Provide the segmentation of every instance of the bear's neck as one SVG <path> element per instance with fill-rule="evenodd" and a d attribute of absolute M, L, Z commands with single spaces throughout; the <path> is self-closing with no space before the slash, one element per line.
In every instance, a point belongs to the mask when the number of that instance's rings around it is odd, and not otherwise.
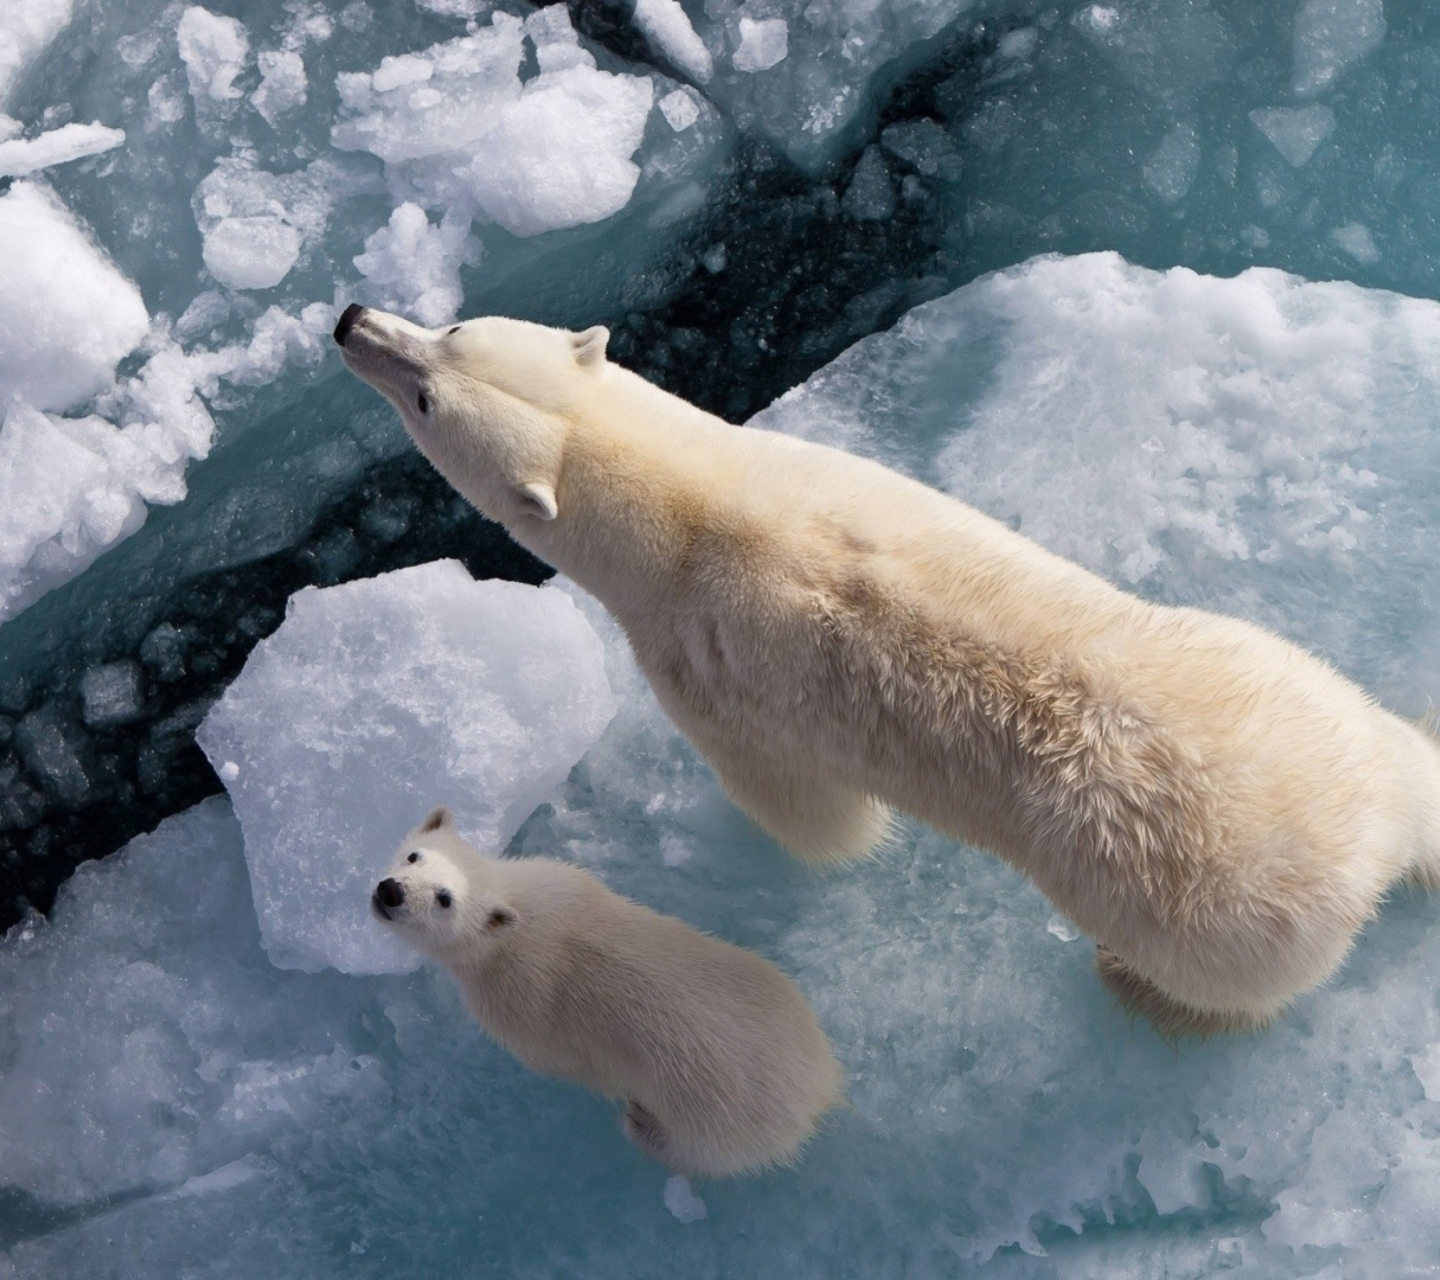
<path fill-rule="evenodd" d="M 622 369 L 611 367 L 587 417 L 571 426 L 557 490 L 563 515 L 552 523 L 511 530 L 518 541 L 596 596 L 624 623 L 669 598 L 688 562 L 684 552 L 717 524 L 742 519 L 745 460 L 736 438 L 745 431 L 698 409 Z"/>

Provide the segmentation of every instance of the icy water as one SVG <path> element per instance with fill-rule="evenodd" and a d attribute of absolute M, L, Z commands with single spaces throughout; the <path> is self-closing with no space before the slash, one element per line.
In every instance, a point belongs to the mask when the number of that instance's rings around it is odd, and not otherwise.
<path fill-rule="evenodd" d="M 1439 509 L 1440 20 L 1430 5 L 1369 0 L 1076 4 L 949 0 L 651 0 L 530 7 L 473 0 L 219 5 L 15 0 L 0 19 L 0 904 L 13 926 L 0 951 L 0 1275 L 294 1275 L 1415 1276 L 1440 1273 L 1440 906 L 1399 896 L 1368 929 L 1342 976 L 1260 1037 L 1171 1048 L 1115 1010 L 1095 980 L 1089 942 L 996 861 L 916 828 L 877 863 L 821 878 L 799 868 L 740 817 L 657 710 L 603 613 L 487 527 L 416 460 L 389 408 L 338 367 L 327 332 L 351 299 L 437 322 L 486 310 L 613 332 L 612 357 L 717 412 L 873 455 L 977 505 L 1132 590 L 1254 618 L 1325 655 L 1398 710 L 1419 715 L 1440 693 Z M 576 858 L 625 893 L 763 953 L 796 975 L 846 1064 L 852 1108 L 834 1115 L 796 1170 L 686 1191 L 628 1149 L 604 1103 L 520 1069 L 467 1022 L 446 979 L 380 947 L 356 897 L 404 827 L 441 801 L 492 846 Z"/>

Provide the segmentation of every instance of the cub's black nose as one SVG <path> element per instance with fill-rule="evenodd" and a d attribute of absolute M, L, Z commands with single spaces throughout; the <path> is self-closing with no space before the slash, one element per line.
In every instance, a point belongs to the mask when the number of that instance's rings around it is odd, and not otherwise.
<path fill-rule="evenodd" d="M 357 303 L 351 303 L 342 313 L 333 332 L 334 341 L 339 345 L 343 346 L 347 335 L 362 312 L 366 309 Z"/>
<path fill-rule="evenodd" d="M 404 900 L 404 886 L 394 878 L 386 878 L 377 884 L 376 896 L 383 907 L 392 908 L 399 906 Z"/>

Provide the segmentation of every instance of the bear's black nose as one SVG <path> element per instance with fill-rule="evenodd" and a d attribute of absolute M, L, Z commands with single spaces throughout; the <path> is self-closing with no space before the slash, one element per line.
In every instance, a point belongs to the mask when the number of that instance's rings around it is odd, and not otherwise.
<path fill-rule="evenodd" d="M 333 332 L 334 341 L 339 345 L 344 346 L 346 337 L 360 315 L 366 309 L 359 304 L 351 303 L 342 313 Z"/>
<path fill-rule="evenodd" d="M 393 908 L 399 906 L 404 900 L 404 886 L 394 878 L 386 878 L 377 884 L 376 897 L 385 908 Z"/>

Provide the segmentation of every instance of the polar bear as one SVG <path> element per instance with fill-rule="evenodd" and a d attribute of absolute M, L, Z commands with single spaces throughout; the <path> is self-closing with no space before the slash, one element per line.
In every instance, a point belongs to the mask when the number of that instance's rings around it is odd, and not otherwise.
<path fill-rule="evenodd" d="M 384 312 L 350 306 L 334 331 L 346 365 L 393 402 L 418 447 L 461 493 L 538 556 L 596 595 L 619 620 L 664 709 L 711 764 L 734 801 L 797 855 L 825 864 L 861 856 L 885 840 L 894 808 L 1007 858 L 1098 943 L 1101 978 L 1126 1003 L 1170 1034 L 1256 1027 L 1334 971 L 1390 886 L 1405 877 L 1440 883 L 1440 749 L 1425 732 L 1377 707 L 1357 686 L 1291 644 L 1241 620 L 1142 602 L 950 497 L 876 464 L 815 443 L 725 423 L 606 360 L 605 328 L 575 333 L 493 316 L 431 331 Z"/>
<path fill-rule="evenodd" d="M 618 896 L 581 868 L 547 858 L 500 859 L 483 855 L 457 833 L 450 810 L 439 807 L 408 835 L 370 901 L 376 918 L 453 973 L 469 1010 L 486 1031 L 527 1066 L 624 1101 L 623 1130 L 637 1147 L 680 1175 L 726 1176 L 793 1161 L 823 1114 L 842 1099 L 841 1073 L 824 1033 L 800 991 L 779 969 L 762 958 Z"/>

